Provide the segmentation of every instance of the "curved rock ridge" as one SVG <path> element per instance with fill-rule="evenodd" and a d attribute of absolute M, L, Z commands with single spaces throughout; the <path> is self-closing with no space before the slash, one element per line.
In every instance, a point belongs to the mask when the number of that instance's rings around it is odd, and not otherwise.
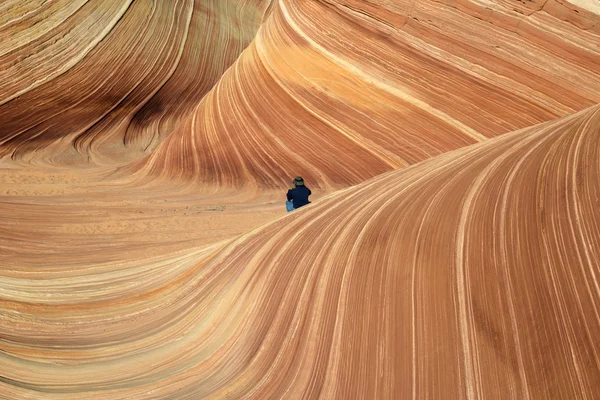
<path fill-rule="evenodd" d="M 186 399 L 267 398 L 345 399 L 452 398 L 544 399 L 593 398 L 600 388 L 600 284 L 600 105 L 572 116 L 506 135 L 433 158 L 412 167 L 383 174 L 356 187 L 346 189 L 242 236 L 236 240 L 131 267 L 126 274 L 113 271 L 87 276 L 82 270 L 67 280 L 59 278 L 49 286 L 24 272 L 3 278 L 1 392 L 8 398 Z"/>
<path fill-rule="evenodd" d="M 515 31 L 523 28 L 520 24 L 525 16 L 536 16 L 545 15 L 554 17 L 574 25 L 578 28 L 598 34 L 600 30 L 598 15 L 600 15 L 600 3 L 596 0 L 541 0 L 519 1 L 507 0 L 485 1 L 452 0 L 447 3 L 470 14 Z"/>
<path fill-rule="evenodd" d="M 0 399 L 401 399 L 405 398 L 592 399 L 600 392 L 600 15 L 598 0 L 276 0 L 4 0 L 0 8 Z M 299 173 L 313 190 L 313 204 L 285 216 L 283 188 Z"/>
<path fill-rule="evenodd" d="M 600 36 L 591 29 L 584 29 L 567 21 L 580 11 L 573 7 L 571 14 L 554 12 L 557 8 L 541 1 L 526 14 L 513 2 L 490 3 L 486 16 L 481 13 L 484 2 L 388 1 L 308 1 L 279 0 L 255 39 L 193 113 L 148 159 L 135 163 L 126 173 L 141 169 L 140 180 L 148 173 L 171 181 L 197 179 L 205 185 L 275 187 L 287 185 L 290 176 L 301 174 L 324 189 L 353 185 L 391 169 L 402 168 L 444 152 L 571 113 L 600 102 Z M 588 11 L 586 26 L 597 22 L 600 17 Z"/>
<path fill-rule="evenodd" d="M 270 2 L 261 0 L 224 1 L 220 0 L 178 0 L 162 1 L 140 0 L 117 0 L 37 1 L 3 2 L 0 9 L 0 157 L 10 156 L 19 161 L 57 165 L 81 163 L 112 164 L 138 158 L 150 151 L 168 135 L 210 89 L 254 37 Z"/>

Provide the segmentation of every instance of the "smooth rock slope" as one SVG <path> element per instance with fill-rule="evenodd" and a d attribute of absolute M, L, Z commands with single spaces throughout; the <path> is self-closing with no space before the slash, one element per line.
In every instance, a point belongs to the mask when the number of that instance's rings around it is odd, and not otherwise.
<path fill-rule="evenodd" d="M 423 399 L 593 399 L 600 391 L 600 6 L 597 0 L 396 0 L 8 0 L 0 2 L 0 399 Z M 286 188 L 295 175 L 303 175 L 314 192 L 311 205 L 286 216 L 283 203 Z"/>
<path fill-rule="evenodd" d="M 484 17 L 481 2 L 389 1 L 311 1 L 289 0 L 277 2 L 252 43 L 190 116 L 149 158 L 134 165 L 143 181 L 148 173 L 160 180 L 200 181 L 203 185 L 276 187 L 287 186 L 290 177 L 299 174 L 326 189 L 356 184 L 383 172 L 407 166 L 439 154 L 518 129 L 566 115 L 600 102 L 600 37 L 595 29 L 584 29 L 573 24 L 571 16 L 585 15 L 577 9 L 559 12 L 548 4 L 526 11 L 514 1 L 491 3 Z M 589 12 L 585 24 L 595 27 L 600 17 Z"/>
<path fill-rule="evenodd" d="M 124 271 L 68 278 L 69 271 L 51 282 L 40 281 L 25 271 L 3 278 L 2 329 L 3 344 L 1 392 L 9 398 L 236 398 L 441 398 L 594 398 L 600 378 L 599 338 L 600 272 L 600 111 L 599 105 L 578 114 L 443 155 L 410 168 L 381 175 L 355 188 L 347 189 L 241 237 L 225 247 L 221 245 L 166 260 L 156 260 L 151 268 L 131 266 Z"/>

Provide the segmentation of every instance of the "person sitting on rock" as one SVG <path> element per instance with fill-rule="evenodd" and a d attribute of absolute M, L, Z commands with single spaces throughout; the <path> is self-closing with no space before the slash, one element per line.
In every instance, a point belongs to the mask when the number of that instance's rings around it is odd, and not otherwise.
<path fill-rule="evenodd" d="M 293 181 L 294 188 L 288 190 L 287 195 L 287 200 L 286 207 L 288 212 L 306 205 L 310 203 L 309 199 L 308 199 L 311 194 L 311 190 L 305 186 L 303 178 L 298 175 Z"/>

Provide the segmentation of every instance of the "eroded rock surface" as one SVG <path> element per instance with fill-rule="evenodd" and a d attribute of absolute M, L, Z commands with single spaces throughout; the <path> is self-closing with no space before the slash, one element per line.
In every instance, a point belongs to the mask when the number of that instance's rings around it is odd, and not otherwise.
<path fill-rule="evenodd" d="M 276 1 L 134 0 L 10 1 L 0 3 L 0 398 L 12 399 L 296 399 L 394 399 L 405 398 L 592 399 L 600 390 L 600 207 L 600 13 L 597 0 L 495 1 L 280 0 Z M 282 202 L 287 184 L 301 174 L 314 192 L 312 204 L 286 216 Z"/>

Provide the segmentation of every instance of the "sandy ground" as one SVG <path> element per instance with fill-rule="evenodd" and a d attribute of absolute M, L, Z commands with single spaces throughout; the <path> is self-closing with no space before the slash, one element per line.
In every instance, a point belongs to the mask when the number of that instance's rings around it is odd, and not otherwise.
<path fill-rule="evenodd" d="M 268 192 L 248 202 L 241 203 L 221 198 L 217 195 L 189 192 L 185 194 L 162 187 L 158 191 L 147 188 L 126 187 L 116 182 L 104 179 L 107 170 L 72 171 L 26 170 L 2 169 L 0 175 L 0 233 L 0 264 L 5 267 L 21 268 L 40 267 L 51 269 L 71 266 L 121 262 L 197 248 L 232 239 L 285 214 L 284 193 Z"/>

